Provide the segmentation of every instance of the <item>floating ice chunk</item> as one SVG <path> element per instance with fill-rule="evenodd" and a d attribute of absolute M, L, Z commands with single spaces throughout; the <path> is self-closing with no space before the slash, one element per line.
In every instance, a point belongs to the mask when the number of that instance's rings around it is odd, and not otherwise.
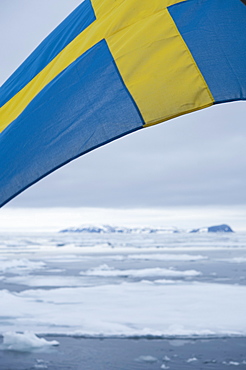
<path fill-rule="evenodd" d="M 93 276 L 116 277 L 124 277 L 128 276 L 133 277 L 152 277 L 157 276 L 180 277 L 192 277 L 201 275 L 201 273 L 195 270 L 178 271 L 171 268 L 169 269 L 156 267 L 156 268 L 137 269 L 125 270 L 118 270 L 108 266 L 107 264 L 104 264 L 84 272 L 80 272 L 81 275 Z"/>
<path fill-rule="evenodd" d="M 23 333 L 9 332 L 7 332 L 3 334 L 3 349 L 7 350 L 25 352 L 31 352 L 37 350 L 46 350 L 51 347 L 54 346 L 58 346 L 59 342 L 54 340 L 52 341 L 48 341 L 43 338 L 41 338 L 37 337 L 34 333 L 27 331 Z"/>
<path fill-rule="evenodd" d="M 37 359 L 36 362 L 37 362 L 34 366 L 35 369 L 47 369 L 48 367 L 47 363 L 43 360 L 41 359 Z"/>
<path fill-rule="evenodd" d="M 224 360 L 223 364 L 230 366 L 238 366 L 241 364 L 239 362 L 233 361 L 225 362 Z"/>
<path fill-rule="evenodd" d="M 139 260 L 145 260 L 174 261 L 187 261 L 189 262 L 203 260 L 204 260 L 209 258 L 206 256 L 200 255 L 180 254 L 157 254 L 153 253 L 151 254 L 136 254 L 130 255 L 127 257 L 128 259 Z"/>
<path fill-rule="evenodd" d="M 154 363 L 158 361 L 158 359 L 152 356 L 148 355 L 142 355 L 135 359 L 135 361 L 139 362 Z"/>
<path fill-rule="evenodd" d="M 163 361 L 164 361 L 168 362 L 172 360 L 167 356 L 166 355 L 163 357 Z"/>
<path fill-rule="evenodd" d="M 243 257 L 226 258 L 219 259 L 217 260 L 223 262 L 238 263 L 246 263 L 246 257 L 242 256 Z"/>
<path fill-rule="evenodd" d="M 168 284 L 176 284 L 180 282 L 183 282 L 181 281 L 175 280 L 159 279 L 158 280 L 154 280 L 153 283 L 158 284 L 165 284 L 163 285 Z"/>
<path fill-rule="evenodd" d="M 39 269 L 43 269 L 46 265 L 44 262 L 40 261 L 31 261 L 27 259 L 13 259 L 1 258 L 0 261 L 0 271 L 4 273 L 7 272 L 15 273 L 19 274 L 23 271 L 30 271 Z"/>
<path fill-rule="evenodd" d="M 246 257 L 236 257 L 232 259 L 232 262 L 241 263 L 246 263 Z"/>
<path fill-rule="evenodd" d="M 164 364 L 162 364 L 161 369 L 169 369 L 170 367 Z"/>
<path fill-rule="evenodd" d="M 17 276 L 6 278 L 5 277 L 5 282 L 12 284 L 19 284 L 28 286 L 33 287 L 74 287 L 81 286 L 85 285 L 82 280 L 82 277 L 70 276 L 56 276 L 32 275 L 27 275 L 25 276 Z"/>
<path fill-rule="evenodd" d="M 215 359 L 207 359 L 209 360 L 204 360 L 203 363 L 206 364 L 216 364 L 217 362 L 217 360 Z"/>
<path fill-rule="evenodd" d="M 190 363 L 195 362 L 199 360 L 195 357 L 191 357 L 193 358 L 190 358 L 185 362 Z"/>

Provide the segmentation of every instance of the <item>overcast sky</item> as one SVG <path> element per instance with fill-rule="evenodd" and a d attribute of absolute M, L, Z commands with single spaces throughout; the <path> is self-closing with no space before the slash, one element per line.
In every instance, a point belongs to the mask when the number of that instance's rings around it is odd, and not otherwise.
<path fill-rule="evenodd" d="M 213 107 L 174 119 L 168 122 L 134 133 L 83 156 L 49 176 L 27 190 L 10 203 L 9 206 L 77 206 L 110 207 L 153 207 L 221 205 L 229 206 L 246 205 L 246 126 L 245 122 L 246 110 L 246 102 L 237 102 Z M 0 64 L 0 83 L 2 84 L 7 78 L 52 29 L 82 1 L 78 0 L 0 0 L 0 41 L 1 45 Z"/>

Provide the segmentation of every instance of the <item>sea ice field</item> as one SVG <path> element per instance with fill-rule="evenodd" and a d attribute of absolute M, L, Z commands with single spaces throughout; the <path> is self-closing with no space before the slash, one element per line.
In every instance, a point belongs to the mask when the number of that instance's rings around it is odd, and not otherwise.
<path fill-rule="evenodd" d="M 165 369 L 224 369 L 231 368 L 246 369 L 246 232 L 224 233 L 188 233 L 184 232 L 140 233 L 109 233 L 42 231 L 7 231 L 1 233 L 0 242 L 0 370 L 52 369 L 104 370 Z"/>

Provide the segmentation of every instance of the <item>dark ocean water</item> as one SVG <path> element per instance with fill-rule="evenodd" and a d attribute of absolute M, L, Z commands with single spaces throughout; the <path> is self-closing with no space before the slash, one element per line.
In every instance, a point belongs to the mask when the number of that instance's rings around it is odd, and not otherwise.
<path fill-rule="evenodd" d="M 227 369 L 246 369 L 246 338 L 190 339 L 140 339 L 136 340 L 132 339 L 91 339 L 67 337 L 56 337 L 51 338 L 57 340 L 61 343 L 58 349 L 45 353 L 39 352 L 25 353 L 6 351 L 0 351 L 0 370 L 33 370 L 38 369 L 61 370 L 151 370 L 167 369 L 180 370 L 190 369 L 199 370 L 214 369 L 218 370 Z"/>

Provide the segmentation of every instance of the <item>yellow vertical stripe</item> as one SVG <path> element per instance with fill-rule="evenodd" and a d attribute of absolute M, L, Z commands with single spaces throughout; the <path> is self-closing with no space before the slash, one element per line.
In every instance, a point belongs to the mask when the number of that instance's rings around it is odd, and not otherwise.
<path fill-rule="evenodd" d="M 136 102 L 147 125 L 157 123 L 188 112 L 212 105 L 214 100 L 206 83 L 176 27 L 167 9 L 164 9 L 141 21 L 107 38 L 109 47 L 124 81 L 131 94 Z"/>
<path fill-rule="evenodd" d="M 114 13 L 116 16 L 115 22 L 113 19 L 111 20 L 117 24 L 125 27 L 137 21 L 166 8 L 171 5 L 184 1 L 182 0 L 91 0 L 92 5 L 97 19 L 100 19 L 104 17 L 108 17 L 108 13 Z M 114 12 L 117 7 L 117 14 Z M 120 26 L 119 29 L 122 27 Z"/>

